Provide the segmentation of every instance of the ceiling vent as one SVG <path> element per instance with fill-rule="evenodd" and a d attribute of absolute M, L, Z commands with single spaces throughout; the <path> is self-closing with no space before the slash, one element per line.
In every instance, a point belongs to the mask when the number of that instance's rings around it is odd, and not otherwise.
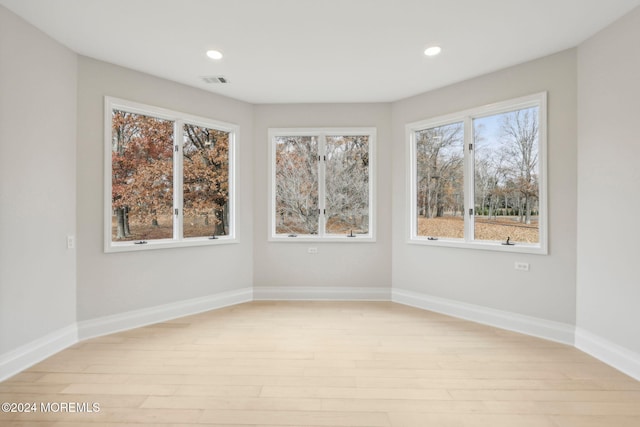
<path fill-rule="evenodd" d="M 204 76 L 206 77 L 202 77 L 202 79 L 205 83 L 212 84 L 225 84 L 229 83 L 228 79 L 222 76 Z"/>

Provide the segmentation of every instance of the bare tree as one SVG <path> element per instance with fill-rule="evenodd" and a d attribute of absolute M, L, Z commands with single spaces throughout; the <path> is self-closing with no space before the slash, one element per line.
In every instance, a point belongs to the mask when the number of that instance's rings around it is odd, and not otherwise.
<path fill-rule="evenodd" d="M 537 108 L 529 108 L 502 115 L 501 130 L 504 154 L 510 170 L 509 177 L 513 182 L 521 196 L 520 216 L 521 222 L 531 224 L 531 217 L 534 204 L 537 204 L 539 192 L 538 185 L 538 137 L 539 129 Z"/>
<path fill-rule="evenodd" d="M 359 233 L 367 233 L 369 221 L 369 137 L 365 135 L 359 136 L 330 136 L 326 138 L 326 187 L 327 231 L 331 233 L 348 233 L 352 231 Z"/>
<path fill-rule="evenodd" d="M 462 206 L 464 197 L 462 185 L 463 168 L 463 127 L 462 123 L 451 124 L 427 129 L 416 132 L 417 178 L 418 214 L 427 218 L 442 217 L 446 211 L 454 213 L 463 210 Z"/>
<path fill-rule="evenodd" d="M 294 233 L 317 234 L 318 230 L 318 142 L 316 137 L 306 136 L 298 137 L 278 137 L 276 141 L 276 233 Z"/>

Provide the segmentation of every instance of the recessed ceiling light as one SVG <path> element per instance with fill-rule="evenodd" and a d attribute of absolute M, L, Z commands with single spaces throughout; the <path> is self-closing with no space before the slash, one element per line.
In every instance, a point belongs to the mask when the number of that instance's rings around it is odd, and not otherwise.
<path fill-rule="evenodd" d="M 206 53 L 208 57 L 212 59 L 217 60 L 221 59 L 223 56 L 221 52 L 216 50 L 208 50 Z"/>
<path fill-rule="evenodd" d="M 438 55 L 441 51 L 442 50 L 440 46 L 432 46 L 425 49 L 424 54 L 427 56 L 434 56 Z"/>

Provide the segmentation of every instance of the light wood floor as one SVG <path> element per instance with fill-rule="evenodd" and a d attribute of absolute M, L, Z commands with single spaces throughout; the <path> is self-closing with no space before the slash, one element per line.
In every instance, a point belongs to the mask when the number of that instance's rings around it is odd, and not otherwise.
<path fill-rule="evenodd" d="M 640 427 L 640 383 L 571 347 L 392 303 L 360 302 L 253 302 L 82 342 L 0 384 L 0 402 L 99 403 L 98 413 L 0 413 L 0 426 L 154 425 L 272 426 L 533 427 Z"/>

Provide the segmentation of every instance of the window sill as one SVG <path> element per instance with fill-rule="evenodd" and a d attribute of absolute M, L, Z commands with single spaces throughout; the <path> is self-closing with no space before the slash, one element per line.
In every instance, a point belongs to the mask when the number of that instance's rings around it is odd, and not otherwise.
<path fill-rule="evenodd" d="M 298 235 L 297 237 L 279 236 L 273 236 L 269 237 L 268 241 L 271 242 L 293 243 L 297 242 L 330 243 L 371 243 L 376 241 L 374 237 L 369 235 L 365 235 L 353 237 L 343 236 L 324 236 L 324 237 L 308 235 Z"/>
<path fill-rule="evenodd" d="M 202 238 L 188 238 L 181 241 L 175 241 L 170 239 L 149 241 L 144 244 L 135 244 L 133 241 L 129 242 L 112 242 L 109 246 L 105 246 L 104 253 L 130 252 L 143 251 L 184 247 L 213 246 L 239 243 L 238 239 L 233 237 L 225 236 L 221 236 L 216 239 Z"/>
<path fill-rule="evenodd" d="M 415 237 L 408 240 L 407 243 L 415 245 L 431 246 L 436 247 L 448 247 L 468 249 L 483 250 L 512 253 L 521 253 L 541 255 L 548 255 L 548 249 L 542 245 L 537 245 L 522 243 L 515 243 L 512 245 L 504 245 L 500 242 L 467 242 L 460 240 L 450 240 L 444 239 L 434 240 L 430 240 L 426 237 Z"/>

